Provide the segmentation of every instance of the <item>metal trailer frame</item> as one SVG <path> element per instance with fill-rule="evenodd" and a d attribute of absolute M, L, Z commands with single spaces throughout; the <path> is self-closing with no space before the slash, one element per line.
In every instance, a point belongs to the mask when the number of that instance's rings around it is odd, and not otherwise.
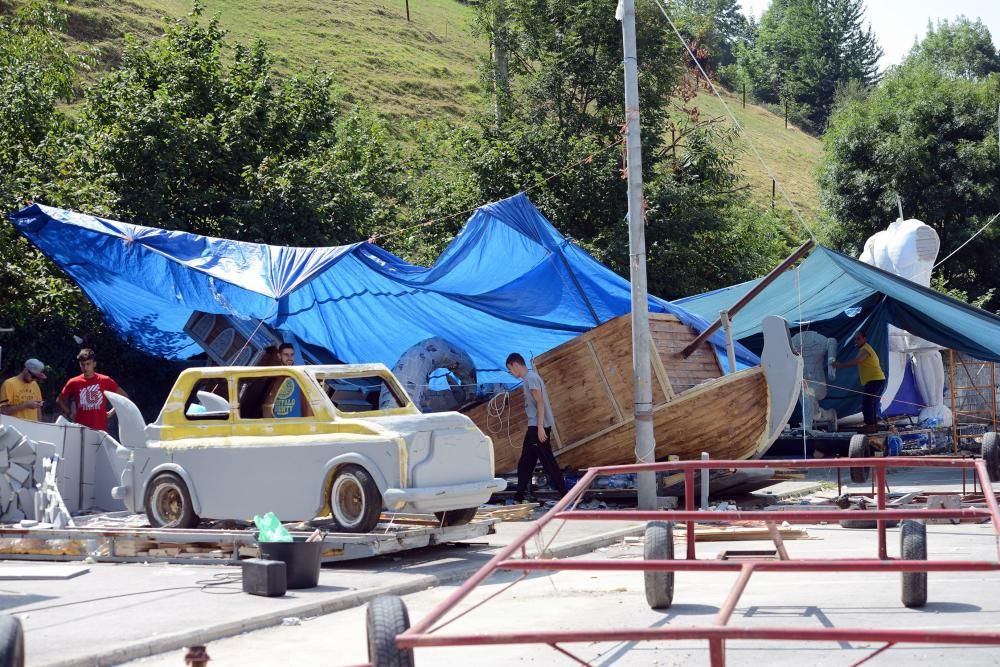
<path fill-rule="evenodd" d="M 74 540 L 88 545 L 78 554 L 10 553 L 0 546 L 0 560 L 80 561 L 90 557 L 99 562 L 135 563 L 152 562 L 210 565 L 240 565 L 240 546 L 257 546 L 256 530 L 241 530 L 141 528 L 102 528 L 98 527 L 50 529 L 1 527 L 0 539 L 53 540 Z M 326 533 L 323 540 L 321 562 L 326 563 L 354 560 L 475 538 L 495 533 L 496 519 L 485 519 L 458 526 L 447 527 L 409 524 L 404 522 L 379 524 L 380 531 L 360 534 L 342 533 Z M 166 546 L 177 544 L 199 544 L 232 547 L 230 556 L 188 556 L 120 555 L 115 552 L 121 543 L 150 541 Z M 290 531 L 293 536 L 306 539 L 311 531 Z M 107 553 L 100 553 L 99 548 L 107 544 Z"/>
<path fill-rule="evenodd" d="M 991 489 L 985 462 L 980 459 L 885 457 L 803 461 L 709 460 L 594 467 L 548 512 L 417 623 L 396 633 L 395 646 L 400 652 L 422 647 L 543 643 L 579 663 L 589 664 L 560 645 L 577 642 L 700 639 L 708 641 L 711 666 L 724 667 L 727 640 L 789 640 L 832 641 L 851 640 L 884 643 L 858 665 L 898 643 L 1000 645 L 1000 632 L 976 632 L 854 628 L 742 628 L 727 625 L 751 576 L 756 572 L 885 572 L 918 573 L 956 571 L 1000 571 L 1000 508 L 993 493 L 985 494 L 986 508 L 942 509 L 886 509 L 886 472 L 888 467 L 937 467 L 974 470 L 984 489 Z M 441 622 L 471 591 L 497 570 L 521 571 L 522 575 L 512 586 L 532 572 L 560 570 L 669 572 L 684 571 L 706 572 L 737 571 L 740 575 L 718 612 L 712 626 L 554 631 L 490 632 L 486 634 L 443 635 L 436 632 L 470 609 Z M 694 479 L 697 470 L 767 467 L 810 468 L 849 467 L 874 467 L 878 490 L 876 510 L 789 510 L 777 517 L 770 511 L 714 511 L 710 515 L 695 510 Z M 555 520 L 615 520 L 686 522 L 686 559 L 644 561 L 527 559 L 525 544 Z M 929 519 L 991 520 L 998 537 L 998 561 L 942 561 L 912 560 L 889 558 L 886 545 L 886 520 Z M 583 494 L 597 475 L 645 471 L 683 471 L 685 478 L 685 511 L 567 511 Z M 847 518 L 877 520 L 878 558 L 789 560 L 774 523 L 778 521 L 839 521 Z M 710 518 L 713 523 L 760 519 L 767 522 L 780 560 L 697 560 L 694 522 Z M 522 558 L 511 558 L 519 548 Z M 369 624 L 369 647 L 373 640 Z"/>

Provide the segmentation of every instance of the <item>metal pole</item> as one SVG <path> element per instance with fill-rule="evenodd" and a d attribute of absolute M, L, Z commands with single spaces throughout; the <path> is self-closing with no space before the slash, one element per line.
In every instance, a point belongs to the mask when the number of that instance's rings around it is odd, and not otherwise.
<path fill-rule="evenodd" d="M 703 512 L 708 510 L 710 479 L 709 481 L 710 471 L 707 469 L 702 469 L 701 472 L 700 501 L 701 499 L 700 508 Z M 709 460 L 710 456 L 707 452 L 701 452 L 701 460 Z"/>
<path fill-rule="evenodd" d="M 637 462 L 654 462 L 655 442 L 653 428 L 652 395 L 645 252 L 639 105 L 634 0 L 622 0 L 620 5 L 623 36 L 628 192 L 629 245 L 630 255 L 634 397 L 635 451 Z M 655 473 L 650 471 L 638 472 L 638 506 L 642 509 L 656 509 Z"/>

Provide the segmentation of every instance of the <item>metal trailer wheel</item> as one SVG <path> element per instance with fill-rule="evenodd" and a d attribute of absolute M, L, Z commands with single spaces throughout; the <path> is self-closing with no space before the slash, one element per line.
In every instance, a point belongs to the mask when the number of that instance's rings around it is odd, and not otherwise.
<path fill-rule="evenodd" d="M 990 480 L 994 482 L 1000 481 L 1000 442 L 998 442 L 998 434 L 995 432 L 988 432 L 983 435 L 981 453 L 982 457 L 986 464 Z"/>
<path fill-rule="evenodd" d="M 674 560 L 673 522 L 649 521 L 645 530 L 644 561 Z M 674 589 L 674 571 L 644 571 L 644 584 L 647 603 L 653 609 L 665 609 L 671 607 Z"/>
<path fill-rule="evenodd" d="M 382 508 L 382 497 L 371 475 L 359 465 L 349 464 L 339 469 L 334 476 L 331 486 L 330 495 L 331 512 L 335 523 L 342 532 L 359 533 L 369 533 L 378 523 Z"/>
<path fill-rule="evenodd" d="M 869 447 L 867 436 L 863 434 L 856 434 L 850 439 L 848 456 L 851 458 L 866 458 L 871 455 L 870 446 Z M 866 467 L 852 467 L 850 470 L 850 478 L 852 482 L 859 483 L 867 482 L 869 478 L 869 469 Z"/>
<path fill-rule="evenodd" d="M 472 508 L 468 508 L 444 511 L 439 511 L 434 513 L 442 527 L 458 526 L 465 525 L 473 520 L 479 507 Z"/>
<path fill-rule="evenodd" d="M 2 615 L 0 619 L 0 667 L 24 667 L 25 662 L 24 639 L 24 633 L 19 619 L 11 615 Z"/>
<path fill-rule="evenodd" d="M 401 650 L 396 644 L 396 637 L 407 630 L 410 626 L 407 609 L 404 602 L 398 596 L 381 596 L 368 603 L 366 614 L 368 657 L 372 667 L 414 667 L 414 658 L 412 649 Z"/>
<path fill-rule="evenodd" d="M 915 520 L 903 520 L 901 531 L 901 558 L 905 560 L 927 560 L 927 543 L 926 526 L 923 521 Z M 901 600 L 906 607 L 913 608 L 923 607 L 927 600 L 927 572 L 902 572 L 902 589 Z"/>
<path fill-rule="evenodd" d="M 148 521 L 152 527 L 181 528 L 195 528 L 200 522 L 200 518 L 195 514 L 189 491 L 183 480 L 174 473 L 166 472 L 158 475 L 148 484 L 145 492 L 144 505 Z"/>

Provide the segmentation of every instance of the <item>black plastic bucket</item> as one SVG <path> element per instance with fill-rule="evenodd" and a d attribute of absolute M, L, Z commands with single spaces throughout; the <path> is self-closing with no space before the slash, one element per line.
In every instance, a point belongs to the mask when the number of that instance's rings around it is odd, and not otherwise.
<path fill-rule="evenodd" d="M 322 541 L 305 542 L 305 538 L 295 538 L 294 542 L 258 542 L 261 559 L 283 561 L 286 565 L 287 589 L 302 589 L 316 587 L 318 583 L 321 561 Z"/>

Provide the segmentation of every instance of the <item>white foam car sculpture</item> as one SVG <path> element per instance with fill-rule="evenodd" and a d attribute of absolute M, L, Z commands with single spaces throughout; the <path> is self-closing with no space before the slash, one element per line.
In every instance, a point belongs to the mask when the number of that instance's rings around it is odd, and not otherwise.
<path fill-rule="evenodd" d="M 342 532 L 371 532 L 383 510 L 436 514 L 443 525 L 460 525 L 473 519 L 477 507 L 506 486 L 505 480 L 494 478 L 492 443 L 470 419 L 459 413 L 421 414 L 386 367 L 370 365 L 199 368 L 181 373 L 156 421 L 147 426 L 135 404 L 118 394 L 107 394 L 118 414 L 122 445 L 116 454 L 122 482 L 113 492 L 133 512 L 145 512 L 152 526 L 192 528 L 203 518 L 246 520 L 272 510 L 283 521 L 308 520 L 329 515 Z M 394 399 L 386 407 L 379 407 L 388 395 Z"/>

